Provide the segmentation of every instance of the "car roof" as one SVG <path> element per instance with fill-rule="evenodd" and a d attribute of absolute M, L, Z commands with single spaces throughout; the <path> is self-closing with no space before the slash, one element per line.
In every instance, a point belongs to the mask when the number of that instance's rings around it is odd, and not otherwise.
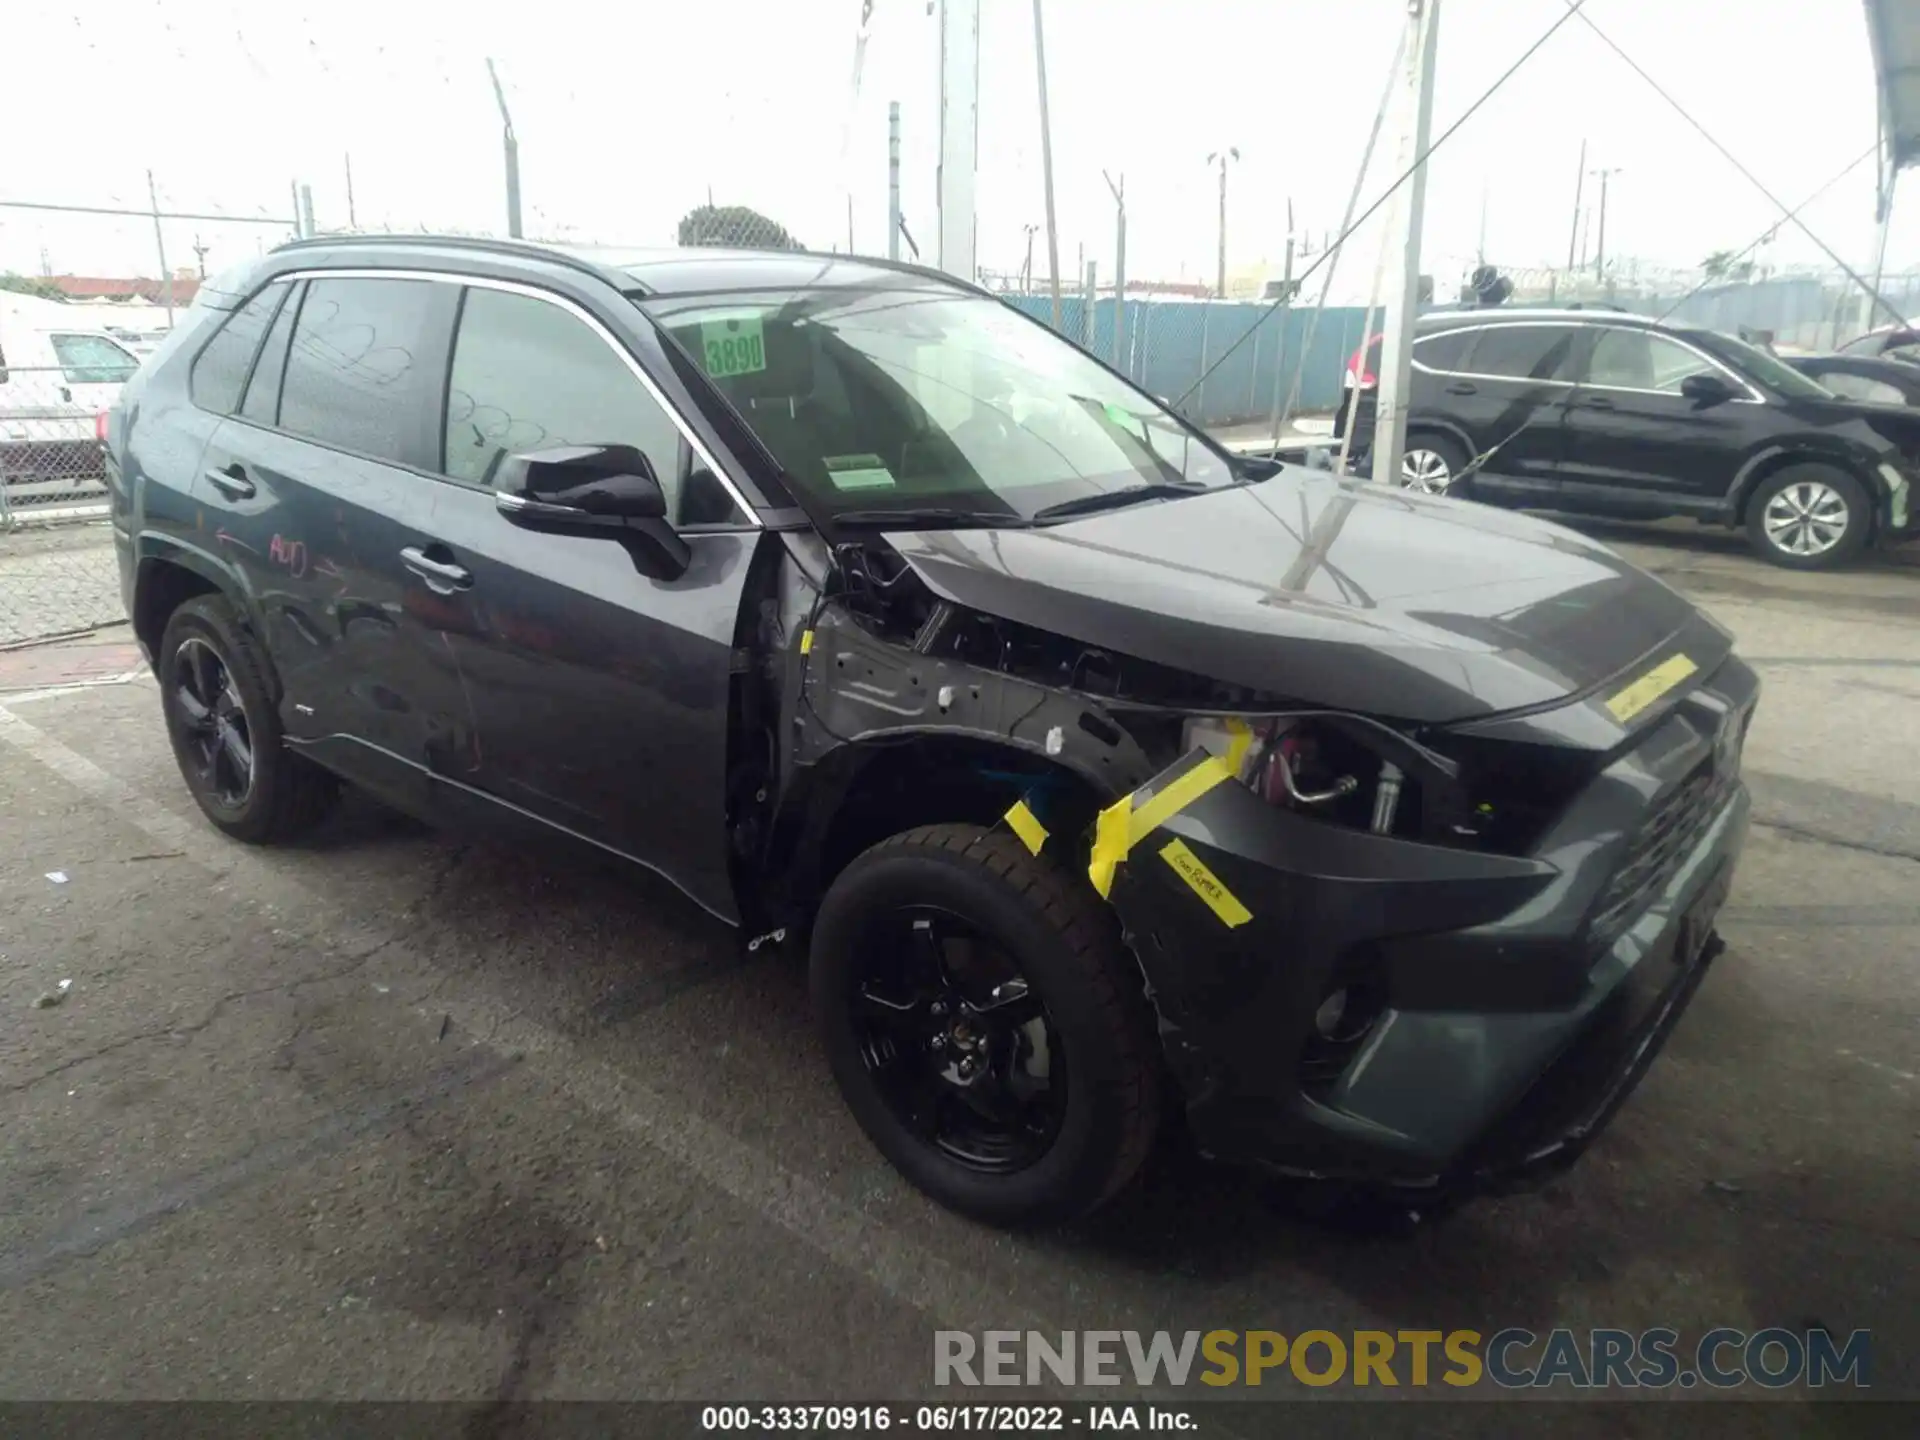
<path fill-rule="evenodd" d="M 563 246 L 534 241 L 435 235 L 353 235 L 291 241 L 272 253 L 350 251 L 361 258 L 378 251 L 431 251 L 444 259 L 465 254 L 478 258 L 518 257 L 560 262 L 589 272 L 625 290 L 662 295 L 753 289 L 946 287 L 974 292 L 977 288 L 929 267 L 874 258 L 796 251 L 771 251 L 700 247 L 616 248 Z"/>

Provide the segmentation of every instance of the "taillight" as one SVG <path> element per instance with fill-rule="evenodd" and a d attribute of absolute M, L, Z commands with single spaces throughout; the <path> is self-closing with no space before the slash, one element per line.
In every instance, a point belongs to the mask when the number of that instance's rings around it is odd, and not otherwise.
<path fill-rule="evenodd" d="M 1373 358 L 1372 352 L 1383 343 L 1384 335 L 1377 334 L 1370 337 L 1367 342 L 1350 357 L 1347 368 L 1349 384 L 1357 383 L 1362 390 L 1377 386 L 1377 377 L 1369 365 Z"/>
<path fill-rule="evenodd" d="M 109 412 L 104 410 L 97 413 L 95 419 L 95 429 L 96 439 L 100 444 L 105 445 L 108 438 Z"/>

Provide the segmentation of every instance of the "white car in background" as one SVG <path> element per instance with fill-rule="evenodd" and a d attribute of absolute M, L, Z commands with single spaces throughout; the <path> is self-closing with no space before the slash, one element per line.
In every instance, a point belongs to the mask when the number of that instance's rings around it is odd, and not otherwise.
<path fill-rule="evenodd" d="M 117 400 L 124 384 L 137 370 L 141 359 L 124 344 L 99 329 L 62 323 L 61 305 L 9 296 L 0 306 L 0 482 L 9 487 L 9 500 L 25 498 L 12 492 L 20 486 L 81 488 L 104 479 L 100 420 Z"/>

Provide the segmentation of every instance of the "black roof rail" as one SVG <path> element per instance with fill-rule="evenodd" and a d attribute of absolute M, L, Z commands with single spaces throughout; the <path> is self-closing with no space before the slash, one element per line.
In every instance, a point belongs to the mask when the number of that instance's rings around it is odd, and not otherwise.
<path fill-rule="evenodd" d="M 314 236 L 283 242 L 271 253 L 358 244 L 434 247 L 438 246 L 461 247 L 515 256 L 551 260 L 616 283 L 621 288 L 647 289 L 643 281 L 618 267 L 599 263 L 564 247 L 524 240 L 423 233 Z M 803 250 L 765 252 L 828 260 L 841 260 L 936 280 L 989 298 L 1001 299 L 977 283 L 967 281 L 930 265 L 881 257 Z M 704 248 L 732 249 L 737 247 L 664 246 L 658 250 L 684 252 L 692 259 Z"/>
<path fill-rule="evenodd" d="M 377 246 L 466 248 L 522 258 L 536 258 L 562 264 L 602 280 L 609 279 L 609 269 L 564 248 L 523 240 L 421 233 L 417 234 L 367 234 L 316 236 L 283 242 L 270 253 L 304 250 L 309 248 L 326 249 L 360 244 Z M 623 283 L 631 283 L 631 277 L 622 276 Z"/>

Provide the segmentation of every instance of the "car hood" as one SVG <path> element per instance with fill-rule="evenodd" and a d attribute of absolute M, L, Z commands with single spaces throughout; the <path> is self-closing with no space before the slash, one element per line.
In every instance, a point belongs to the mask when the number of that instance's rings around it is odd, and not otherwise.
<path fill-rule="evenodd" d="M 1555 703 L 1604 683 L 1659 647 L 1699 614 L 1685 598 L 1609 551 L 1559 526 L 1459 501 L 1432 499 L 1290 467 L 1268 481 L 1112 511 L 1040 528 L 891 532 L 887 538 L 933 592 L 952 602 L 1103 648 L 1287 699 L 1424 723 L 1456 722 Z"/>

